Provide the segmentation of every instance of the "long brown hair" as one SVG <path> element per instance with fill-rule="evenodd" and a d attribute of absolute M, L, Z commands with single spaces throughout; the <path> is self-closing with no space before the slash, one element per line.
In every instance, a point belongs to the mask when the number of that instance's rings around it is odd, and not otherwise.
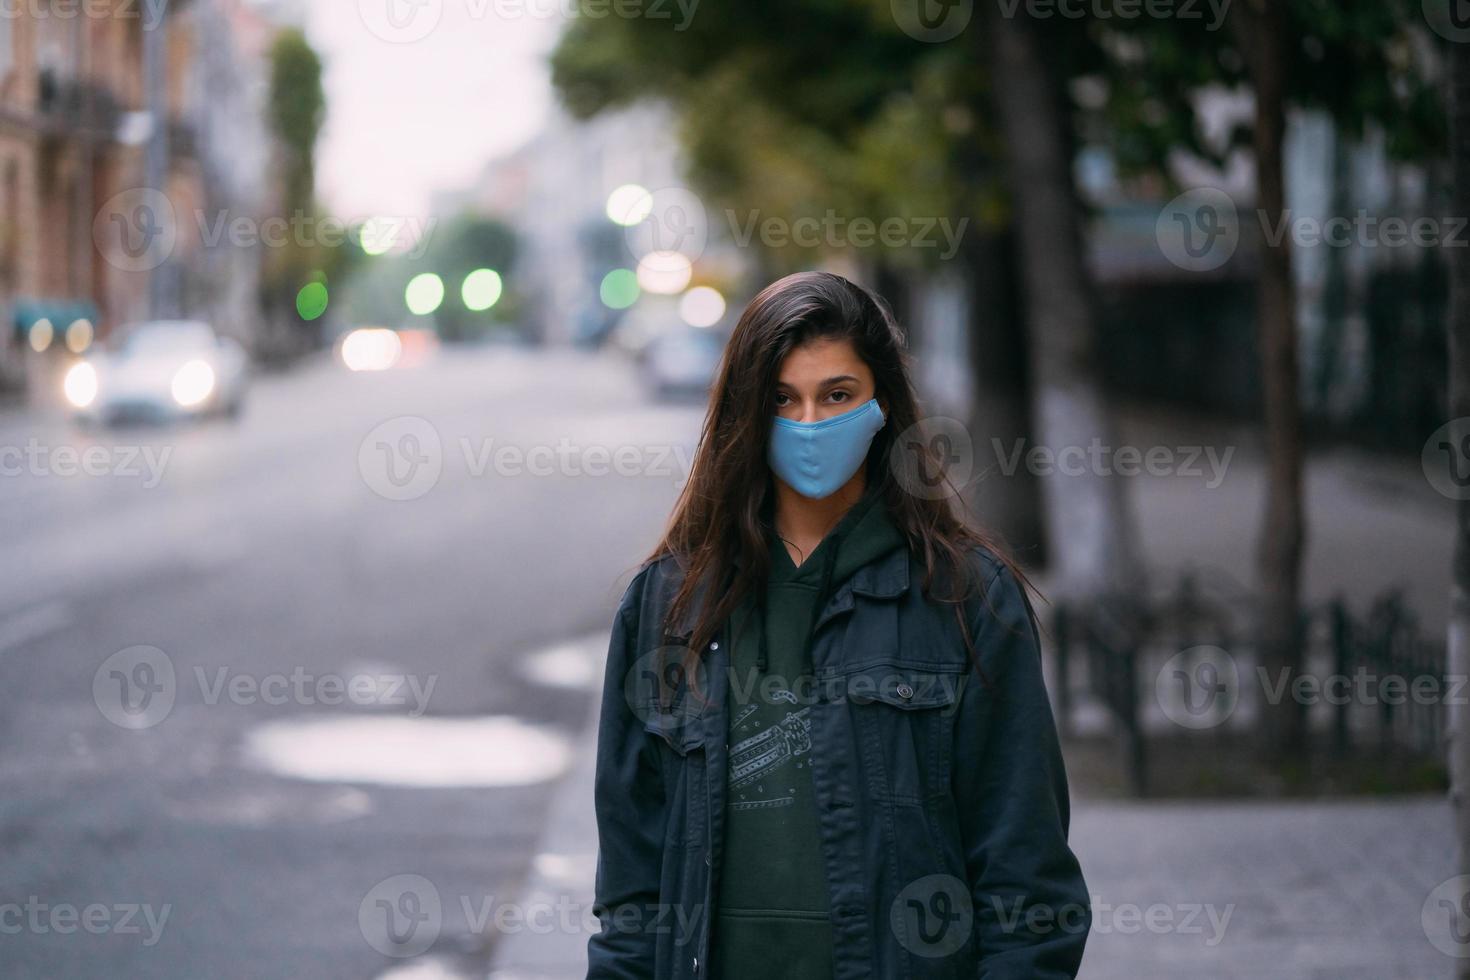
<path fill-rule="evenodd" d="M 804 271 L 781 279 L 764 288 L 745 309 L 725 349 L 691 469 L 663 537 L 648 560 L 673 556 L 684 574 L 663 625 L 666 632 L 687 613 L 701 592 L 705 595 L 687 646 L 697 659 L 726 619 L 756 588 L 764 588 L 769 569 L 768 535 L 773 524 L 774 491 L 766 454 L 780 367 L 790 351 L 816 338 L 847 340 L 875 375 L 875 395 L 886 408 L 887 422 L 874 438 L 865 463 L 867 486 L 876 488 L 895 525 L 901 530 L 912 554 L 923 558 L 925 595 L 953 604 L 967 648 L 972 647 L 961 604 L 976 591 L 968 552 L 977 544 L 988 548 L 1016 574 L 1024 591 L 1030 584 L 994 536 L 968 523 L 953 487 L 945 495 L 909 493 L 897 467 L 926 467 L 927 472 L 944 472 L 928 441 L 914 438 L 920 418 L 903 334 L 885 301 L 839 275 Z M 952 587 L 936 595 L 936 582 L 942 579 Z M 913 442 L 893 452 L 900 437 Z"/>

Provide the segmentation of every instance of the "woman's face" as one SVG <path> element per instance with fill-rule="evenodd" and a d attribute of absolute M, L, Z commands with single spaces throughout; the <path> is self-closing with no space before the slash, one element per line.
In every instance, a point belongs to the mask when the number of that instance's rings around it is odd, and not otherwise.
<path fill-rule="evenodd" d="M 845 413 L 874 397 L 875 385 L 872 373 L 848 339 L 815 338 L 789 352 L 780 368 L 775 397 L 777 415 L 783 418 L 803 422 L 816 422 Z"/>

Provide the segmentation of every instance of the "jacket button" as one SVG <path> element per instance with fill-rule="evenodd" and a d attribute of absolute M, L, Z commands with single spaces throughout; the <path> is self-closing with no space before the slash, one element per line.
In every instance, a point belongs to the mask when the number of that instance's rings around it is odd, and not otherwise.
<path fill-rule="evenodd" d="M 912 687 L 906 683 L 901 683 L 896 687 L 896 692 L 900 698 L 907 700 L 911 698 L 914 692 Z"/>
<path fill-rule="evenodd" d="M 708 866 L 712 866 L 712 855 L 707 852 L 704 858 L 704 863 Z"/>
<path fill-rule="evenodd" d="M 694 955 L 692 963 L 693 972 L 698 973 L 699 969 L 699 958 Z"/>
<path fill-rule="evenodd" d="M 713 650 L 717 650 L 719 647 L 719 641 L 711 641 L 709 649 Z"/>

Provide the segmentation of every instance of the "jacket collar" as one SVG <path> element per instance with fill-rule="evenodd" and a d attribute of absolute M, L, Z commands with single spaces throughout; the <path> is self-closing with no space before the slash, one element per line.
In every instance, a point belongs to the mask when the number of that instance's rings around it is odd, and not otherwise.
<path fill-rule="evenodd" d="M 818 625 L 840 612 L 853 608 L 853 594 L 874 598 L 893 598 L 906 592 L 910 585 L 910 556 L 907 546 L 900 546 L 859 568 L 845 581 L 836 586 L 818 621 Z M 677 624 L 673 635 L 684 638 L 692 635 L 697 610 L 701 607 L 706 586 L 697 590 L 696 600 L 684 613 Z M 667 595 L 672 599 L 673 591 L 672 584 Z M 737 557 L 736 566 L 741 565 Z"/>

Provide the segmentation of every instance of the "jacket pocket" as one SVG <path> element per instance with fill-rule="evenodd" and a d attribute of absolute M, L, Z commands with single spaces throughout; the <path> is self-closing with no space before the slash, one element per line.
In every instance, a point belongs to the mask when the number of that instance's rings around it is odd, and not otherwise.
<path fill-rule="evenodd" d="M 959 702 L 964 675 L 962 668 L 939 670 L 894 661 L 867 665 L 838 675 L 838 693 L 845 700 L 857 739 L 868 794 L 876 800 L 917 806 L 948 793 L 953 714 Z"/>
<path fill-rule="evenodd" d="M 668 815 L 667 845 L 683 848 L 703 845 L 706 835 L 707 781 L 707 760 L 703 711 L 687 714 L 655 713 L 645 723 L 645 732 L 662 740 L 670 751 L 661 751 L 665 797 Z"/>

